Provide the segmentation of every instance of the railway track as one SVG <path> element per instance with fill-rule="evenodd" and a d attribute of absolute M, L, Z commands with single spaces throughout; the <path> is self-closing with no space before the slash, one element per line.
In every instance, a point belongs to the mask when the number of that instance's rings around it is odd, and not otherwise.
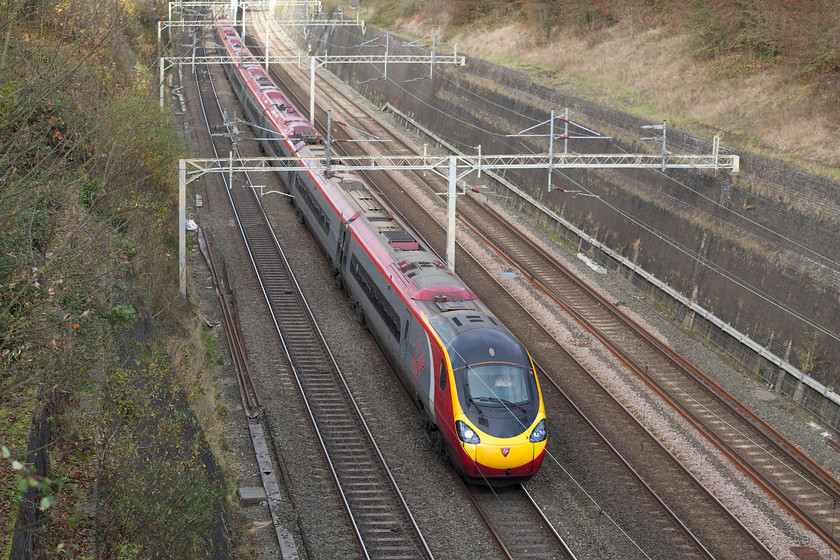
<path fill-rule="evenodd" d="M 294 373 L 298 388 L 322 447 L 323 454 L 356 536 L 362 555 L 366 558 L 433 558 L 431 553 L 366 424 L 323 337 L 252 188 L 228 184 L 228 196 L 267 304 L 271 312 L 284 353 Z M 223 119 L 212 81 L 198 85 L 210 133 Z M 232 147 L 221 135 L 213 135 L 223 143 L 217 152 L 227 153 Z M 297 459 L 304 460 L 307 452 Z"/>
<path fill-rule="evenodd" d="M 467 486 L 461 481 L 465 494 L 469 498 L 475 509 L 497 542 L 500 549 L 505 557 L 510 559 L 529 558 L 576 558 L 521 485 L 506 489 L 496 489 Z"/>
<path fill-rule="evenodd" d="M 659 539 L 668 541 L 668 546 L 672 549 L 678 549 L 683 550 L 696 548 L 702 550 L 703 546 L 699 544 L 696 540 L 683 541 L 682 539 L 691 533 L 683 529 L 679 529 L 676 534 L 680 535 L 675 541 L 668 539 Z M 681 522 L 673 520 L 673 513 L 665 513 L 667 521 L 663 522 L 660 518 L 652 522 L 648 516 L 645 518 L 649 521 L 648 526 L 670 526 L 675 525 L 681 528 Z M 643 508 L 650 516 L 652 512 L 657 512 L 652 514 L 655 517 L 662 516 L 664 512 L 668 512 L 667 508 L 658 507 L 652 507 L 648 504 Z M 516 515 L 521 519 L 527 519 L 534 514 L 529 508 L 525 510 L 518 510 Z M 611 528 L 616 531 L 616 540 L 621 538 L 620 529 Z M 707 555 L 701 554 L 697 557 L 708 557 Z M 527 522 L 522 524 L 528 526 Z M 385 133 L 384 129 L 380 132 Z M 353 105 L 350 105 L 351 110 Z"/>
<path fill-rule="evenodd" d="M 508 559 L 533 558 L 575 560 L 575 555 L 542 512 L 523 485 L 519 484 L 503 488 L 474 487 L 465 489 L 474 506 L 503 551 Z"/>
<path fill-rule="evenodd" d="M 755 481 L 784 508 L 840 554 L 840 521 L 835 512 L 840 499 L 840 482 L 750 410 L 731 396 L 696 367 L 647 332 L 620 309 L 586 284 L 561 263 L 524 238 L 519 231 L 499 214 L 491 211 L 495 221 L 484 220 L 476 213 L 471 213 L 469 228 L 495 247 L 513 263 L 527 271 L 531 279 L 562 308 L 572 316 L 632 371 L 701 432 L 735 464 Z"/>
<path fill-rule="evenodd" d="M 526 250 L 522 248 L 524 246 L 522 238 L 511 243 L 507 242 L 500 242 L 496 240 L 497 233 L 495 230 L 498 226 L 493 225 L 494 231 L 487 231 L 483 234 L 488 240 L 492 238 L 495 245 L 500 246 L 500 252 L 505 255 L 514 264 L 527 275 L 536 279 L 540 276 L 540 268 L 535 264 L 534 255 L 540 252 L 534 247 Z M 622 348 L 628 344 L 623 331 L 626 327 L 618 325 L 616 331 L 613 327 L 614 323 L 600 323 L 593 319 L 583 323 L 590 327 L 595 326 L 594 330 L 603 335 L 606 339 L 615 341 L 615 347 Z M 475 218 L 476 212 L 483 211 L 478 203 L 474 203 L 472 208 L 465 211 L 464 204 L 460 204 L 459 208 L 467 216 L 466 220 L 472 223 L 480 223 L 484 224 L 488 222 L 486 215 L 480 218 Z M 658 350 L 659 354 L 654 353 L 649 358 L 642 354 L 631 354 L 632 358 L 628 358 L 629 362 L 636 362 L 647 365 L 646 369 L 650 372 L 652 363 L 657 365 L 654 369 L 659 370 L 659 364 L 652 359 L 657 355 L 662 355 L 662 350 Z M 580 300 L 576 308 L 582 310 L 590 309 L 595 310 L 600 310 L 607 307 L 603 302 L 590 300 L 587 304 L 586 300 Z M 753 553 L 760 557 L 772 556 L 761 544 L 748 537 L 747 541 L 752 540 Z M 730 524 L 734 527 L 736 532 L 743 533 L 744 529 L 738 521 L 730 516 Z M 440 239 L 440 232 L 432 234 L 425 233 L 426 237 L 432 239 L 435 247 L 434 239 Z M 343 101 L 338 104 L 351 107 L 353 102 Z M 366 118 L 365 123 L 366 128 L 370 129 L 371 120 Z M 508 318 L 500 314 L 506 323 L 512 324 Z M 492 299 L 492 296 L 480 295 L 485 300 Z M 556 270 L 556 264 L 552 263 L 547 270 L 551 271 L 553 266 Z M 346 110 L 345 114 L 352 114 L 356 111 Z M 424 232 L 430 231 L 423 227 L 417 228 Z M 557 293 L 564 293 L 561 288 L 556 288 Z M 583 311 L 576 311 L 574 315 L 582 315 Z M 397 190 L 390 192 L 393 199 Z M 481 232 L 479 228 L 472 226 L 476 232 Z M 437 192 L 442 192 L 443 188 L 438 188 Z M 817 487 L 817 484 L 809 484 L 813 487 Z M 713 507 L 720 508 L 719 503 Z M 555 291 L 550 289 L 545 290 L 549 292 Z M 717 502 L 712 496 L 712 502 Z M 801 488 L 794 492 L 801 492 Z M 441 247 L 439 242 L 435 245 Z M 435 226 L 430 226 L 433 230 Z M 599 316 L 595 318 L 601 320 Z M 344 98 L 343 93 L 340 97 Z M 513 238 L 508 236 L 509 240 Z M 542 283 L 537 280 L 538 284 Z M 643 359 L 639 359 L 640 355 Z"/>

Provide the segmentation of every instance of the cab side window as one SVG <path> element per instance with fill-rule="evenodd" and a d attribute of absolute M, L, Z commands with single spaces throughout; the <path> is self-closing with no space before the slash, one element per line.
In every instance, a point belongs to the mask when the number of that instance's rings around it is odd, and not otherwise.
<path fill-rule="evenodd" d="M 440 369 L 439 386 L 440 390 L 445 390 L 446 387 L 447 373 L 445 360 L 442 360 Z"/>

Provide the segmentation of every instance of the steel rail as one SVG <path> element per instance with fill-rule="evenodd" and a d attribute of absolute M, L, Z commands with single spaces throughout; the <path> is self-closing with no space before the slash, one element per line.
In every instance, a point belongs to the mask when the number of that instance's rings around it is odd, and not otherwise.
<path fill-rule="evenodd" d="M 231 310 L 224 292 L 232 290 L 232 285 L 228 279 L 223 283 L 219 276 L 211 242 L 204 229 L 200 226 L 199 235 L 203 238 L 208 259 L 208 266 L 210 270 L 222 316 L 222 322 L 228 342 L 231 355 L 235 366 L 246 403 L 246 416 L 251 417 L 252 413 L 252 408 L 261 406 L 260 398 L 252 377 L 240 329 Z"/>
<path fill-rule="evenodd" d="M 554 535 L 557 541 L 560 543 L 564 553 L 568 556 L 570 560 L 576 560 L 576 556 L 565 541 L 558 532 L 539 506 L 536 501 L 523 484 L 518 484 L 519 487 L 537 514 L 543 521 L 545 525 Z"/>
<path fill-rule="evenodd" d="M 524 557 L 529 557 L 533 554 L 539 556 L 544 554 L 532 548 L 540 545 L 539 540 L 544 541 L 540 544 L 550 547 L 545 550 L 545 554 L 552 554 L 554 550 L 562 552 L 564 558 L 575 560 L 575 556 L 549 520 L 539 508 L 524 486 L 518 484 L 516 486 L 527 502 L 532 513 L 536 516 L 534 524 L 545 528 L 545 533 L 541 538 L 535 534 L 529 542 L 529 553 Z M 490 519 L 485 508 L 480 506 L 474 494 L 475 489 L 467 485 L 461 477 L 455 476 L 480 518 L 483 522 L 506 558 L 512 559 L 522 557 L 516 554 L 516 550 L 507 545 L 501 534 Z M 374 187 L 375 183 L 364 171 L 359 173 Z M 431 245 L 417 232 L 412 233 L 420 239 L 432 250 Z M 316 118 L 316 122 L 323 132 L 325 123 Z M 501 509 L 520 506 L 508 503 L 499 507 Z M 293 92 L 287 91 L 288 95 L 299 101 Z M 523 510 L 520 515 L 523 519 L 528 513 Z M 339 144 L 335 149 L 343 151 Z M 393 207 L 394 212 L 400 213 L 398 209 Z M 280 81 L 279 76 L 275 75 L 275 79 Z M 552 546 L 547 543 L 553 543 L 557 546 Z"/>
<path fill-rule="evenodd" d="M 211 245 L 207 243 L 207 250 L 211 269 L 223 318 L 225 329 L 234 363 L 241 380 L 243 392 L 248 408 L 261 406 L 261 400 L 252 376 L 240 331 L 230 311 L 227 300 L 221 290 L 222 283 L 217 273 Z M 205 127 L 212 139 L 212 132 L 205 105 L 202 100 L 199 104 L 202 111 Z M 201 92 L 198 73 L 194 72 L 196 83 L 197 91 Z M 219 156 L 214 141 L 212 145 L 215 154 Z M 232 291 L 232 285 L 227 280 L 227 288 Z M 223 175 L 223 180 L 227 185 L 227 178 Z"/>
<path fill-rule="evenodd" d="M 756 547 L 762 550 L 769 556 L 774 556 L 770 552 L 740 521 L 736 516 L 717 499 L 711 491 L 707 488 L 681 463 L 671 454 L 662 445 L 653 435 L 648 432 L 649 436 L 657 442 L 665 452 L 669 454 L 678 466 L 685 472 L 687 476 L 707 494 L 710 499 L 717 503 L 722 512 L 750 538 L 754 543 Z M 711 553 L 706 548 L 691 532 L 679 518 L 674 513 L 650 488 L 642 479 L 642 484 L 653 497 L 657 501 L 662 505 L 664 510 L 673 517 L 677 525 L 689 539 L 694 541 L 697 548 L 708 558 L 712 557 Z M 635 471 L 631 471 L 636 476 L 640 476 Z M 622 457 L 621 461 L 626 462 Z M 632 416 L 628 411 L 628 415 Z"/>
<path fill-rule="evenodd" d="M 602 391 L 604 395 L 610 399 L 622 410 L 626 413 L 628 419 L 649 435 L 650 439 L 666 454 L 673 460 L 673 464 L 685 474 L 709 499 L 713 501 L 726 516 L 747 535 L 756 547 L 772 558 L 776 557 L 735 514 L 728 508 L 655 436 L 608 390 L 589 369 L 577 360 L 548 330 L 543 327 L 541 322 L 522 305 L 521 309 L 537 323 L 550 338 L 554 339 L 558 347 L 574 361 L 592 380 Z M 576 412 L 590 427 L 620 461 L 626 464 L 631 473 L 674 520 L 683 532 L 698 545 L 700 551 L 710 558 L 714 558 L 708 550 L 673 511 L 629 464 L 585 414 L 562 389 L 554 378 L 546 373 L 544 368 L 535 359 L 535 364 L 543 373 L 543 379 L 547 379 L 551 384 Z M 472 230 L 474 234 L 480 236 L 482 240 L 495 250 L 497 255 L 511 264 L 516 264 L 477 230 Z M 495 277 L 479 260 L 475 261 L 497 285 L 504 289 Z M 473 227 L 465 221 L 464 226 Z M 462 246 L 463 250 L 469 254 L 468 250 Z M 512 298 L 520 305 L 516 298 Z"/>
<path fill-rule="evenodd" d="M 264 280 L 266 259 L 279 261 L 280 267 L 274 266 L 274 272 L 279 274 L 281 267 L 288 276 L 288 284 L 280 292 L 287 293 L 293 286 L 295 298 L 300 304 L 305 321 L 313 331 L 314 337 L 328 359 L 329 367 L 334 375 L 330 377 L 339 381 L 350 408 L 355 417 L 355 423 L 374 452 L 373 456 L 377 459 L 398 508 L 408 522 L 411 545 L 418 555 L 427 558 L 433 558 L 432 554 L 369 428 L 331 352 L 273 231 L 253 189 L 247 195 L 253 208 L 252 213 L 258 215 L 261 224 L 256 227 L 264 229 L 270 239 L 271 250 L 264 246 L 259 251 L 274 251 L 274 257 L 259 256 L 255 251 L 253 231 L 249 232 L 253 216 L 244 220 L 239 207 L 243 200 L 235 201 L 237 189 L 228 186 L 227 192 L 250 258 L 290 366 L 309 417 L 314 427 L 333 479 L 353 528 L 360 549 L 366 558 L 388 557 L 391 553 L 380 550 L 390 546 L 397 548 L 396 537 L 384 538 L 372 534 L 372 527 L 379 523 L 359 514 L 356 507 L 361 499 L 351 494 L 361 495 L 361 491 L 354 489 L 354 483 L 339 472 L 335 435 L 330 436 L 334 441 L 329 445 L 323 434 L 331 432 L 323 420 L 324 413 L 311 407 L 312 387 L 308 387 L 304 374 L 313 360 L 300 360 L 300 352 L 284 331 L 282 316 L 289 317 L 299 314 L 278 314 L 278 303 L 273 294 L 277 279 L 273 278 L 269 284 Z M 374 469 L 367 468 L 363 470 L 368 477 L 377 476 Z M 340 410 L 330 409 L 331 414 L 340 413 Z M 404 530 L 393 534 L 407 534 Z M 385 498 L 379 490 L 379 499 Z M 367 523 L 358 523 L 359 518 Z M 330 389 L 329 394 L 334 395 L 334 391 Z M 320 414 L 322 421 L 317 421 Z"/>
<path fill-rule="evenodd" d="M 554 380 L 549 378 L 551 382 L 560 392 L 563 398 L 567 400 L 577 412 L 587 423 L 595 434 L 602 440 L 611 452 L 625 467 L 639 483 L 646 492 L 660 507 L 671 518 L 673 522 L 679 529 L 693 544 L 698 551 L 706 558 L 713 558 L 713 556 L 708 550 L 696 537 L 686 525 L 675 513 L 656 493 L 644 480 L 641 476 L 607 440 L 605 436 L 599 431 L 583 413 L 560 388 Z M 704 490 L 708 496 L 718 504 L 722 509 L 733 521 L 738 526 L 752 536 L 752 535 L 729 510 L 724 507 L 702 483 L 683 465 L 648 431 L 642 427 L 648 434 L 650 438 L 655 440 L 660 447 L 672 458 L 693 482 Z M 505 554 L 510 557 L 510 552 L 486 515 L 479 510 L 479 513 L 488 528 L 497 540 Z M 768 553 L 769 557 L 773 555 L 756 539 L 757 545 Z M 547 524 L 555 534 L 556 532 L 540 510 L 540 515 L 544 518 Z M 627 410 L 616 401 L 630 418 L 635 419 Z M 476 504 L 475 499 L 470 492 L 470 499 Z M 422 241 L 431 249 L 431 245 L 425 240 Z M 605 387 L 601 386 L 605 393 L 609 394 Z M 561 538 L 560 540 L 564 548 L 567 548 Z M 295 96 L 291 92 L 288 94 Z M 571 554 L 570 549 L 567 554 Z M 559 535 L 555 536 L 559 539 Z"/>
<path fill-rule="evenodd" d="M 770 434 L 770 439 L 782 442 L 781 447 L 791 453 L 790 458 L 799 465 L 801 469 L 816 478 L 815 488 L 822 488 L 832 503 L 840 503 L 840 495 L 837 491 L 838 484 L 835 479 L 799 449 L 791 445 L 776 431 L 741 403 L 730 397 L 723 400 L 729 400 L 734 411 L 750 423 L 758 425 L 759 432 Z M 836 551 L 840 551 L 831 529 L 825 529 L 791 498 L 785 496 L 785 492 L 765 476 L 756 473 L 750 476 L 790 513 L 829 544 Z M 634 329 L 651 344 L 657 347 L 660 352 L 682 368 L 686 368 L 700 381 L 702 386 L 709 386 L 725 394 L 716 384 L 686 360 L 657 341 L 650 335 L 645 333 L 617 308 L 601 298 L 601 304 L 611 307 L 616 315 L 627 321 L 629 327 Z M 742 465 L 750 472 L 756 472 L 755 467 L 747 464 L 726 444 L 711 435 L 706 427 L 692 420 L 702 432 L 737 465 Z M 535 285 L 546 292 L 546 287 L 534 272 L 528 272 L 528 266 L 519 261 L 508 259 L 518 268 L 526 271 L 528 276 Z M 590 323 L 588 329 L 602 339 L 609 348 L 621 349 L 611 338 Z M 644 370 L 635 360 L 621 359 L 641 378 L 646 379 Z M 489 208 L 485 208 L 513 231 L 517 231 L 515 227 Z M 496 243 L 492 243 L 485 234 L 480 236 L 504 255 L 507 255 Z M 469 227 L 478 235 L 478 230 L 460 215 L 458 220 Z M 564 307 L 575 316 L 580 316 L 570 306 Z M 412 156 L 399 155 L 395 157 L 410 160 Z M 523 235 L 518 234 L 521 239 L 532 245 Z M 673 398 L 662 395 L 670 402 Z M 360 162 L 365 156 L 358 156 Z M 546 253 L 537 247 L 538 252 Z M 683 408 L 675 405 L 676 410 Z M 387 159 L 395 156 L 383 156 Z M 550 294 L 557 300 L 556 294 Z M 657 393 L 663 392 L 657 389 Z"/>
<path fill-rule="evenodd" d="M 523 558 L 556 558 L 555 554 L 560 553 L 566 560 L 576 560 L 576 556 L 522 484 L 502 489 L 468 487 L 459 476 L 459 482 L 478 517 L 490 533 L 505 558 L 512 560 Z M 513 518 L 516 527 L 504 527 L 504 522 Z M 537 535 L 534 528 L 537 524 L 545 530 L 541 535 Z M 528 543 L 523 546 L 514 540 L 524 540 Z M 533 516 L 530 520 L 527 515 Z"/>
<path fill-rule="evenodd" d="M 514 265 L 528 271 L 528 276 L 532 283 L 578 321 L 588 331 L 600 341 L 627 367 L 679 413 L 791 515 L 817 535 L 836 552 L 840 554 L 840 542 L 837 537 L 837 527 L 833 530 L 826 527 L 804 507 L 790 495 L 793 490 L 783 488 L 767 471 L 770 467 L 756 464 L 747 457 L 746 444 L 753 450 L 749 452 L 767 456 L 775 456 L 769 451 L 770 446 L 801 470 L 803 480 L 812 479 L 808 484 L 816 491 L 810 495 L 825 496 L 828 511 L 830 505 L 840 503 L 840 483 L 833 476 L 761 418 L 687 360 L 659 341 L 608 300 L 590 287 L 565 266 L 521 234 L 516 227 L 488 206 L 487 211 L 552 264 L 602 307 L 608 310 L 636 335 L 653 348 L 677 370 L 694 382 L 694 386 L 713 399 L 728 413 L 742 423 L 738 433 L 746 427 L 752 428 L 754 435 L 747 435 L 737 442 L 743 450 L 739 451 L 718 430 L 710 426 L 691 405 L 699 400 L 695 397 L 681 395 L 654 376 L 654 370 L 640 361 L 631 351 L 616 342 L 615 335 L 610 335 L 547 285 L 545 278 L 532 271 L 471 224 L 462 219 L 462 223 L 499 251 Z M 838 521 L 830 515 L 828 521 L 838 526 Z M 708 410 L 709 405 L 704 405 L 701 410 Z"/>

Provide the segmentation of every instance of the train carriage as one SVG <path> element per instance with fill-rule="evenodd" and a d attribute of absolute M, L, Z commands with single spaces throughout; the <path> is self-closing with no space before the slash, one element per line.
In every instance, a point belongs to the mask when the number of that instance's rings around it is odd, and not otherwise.
<path fill-rule="evenodd" d="M 224 21 L 215 23 L 219 54 L 231 56 L 235 62 L 224 67 L 249 121 L 259 127 L 266 154 L 288 157 L 296 154 L 303 159 L 296 171 L 277 170 L 295 203 L 299 218 L 307 225 L 330 264 L 335 282 L 348 292 L 357 320 L 370 330 L 424 417 L 424 424 L 458 471 L 469 480 L 491 484 L 508 483 L 535 475 L 545 455 L 546 436 L 543 400 L 533 364 L 526 350 L 473 293 L 432 253 L 427 251 L 355 173 L 326 173 L 306 168 L 305 157 L 324 155 L 323 139 L 278 88 L 246 49 L 234 28 Z"/>

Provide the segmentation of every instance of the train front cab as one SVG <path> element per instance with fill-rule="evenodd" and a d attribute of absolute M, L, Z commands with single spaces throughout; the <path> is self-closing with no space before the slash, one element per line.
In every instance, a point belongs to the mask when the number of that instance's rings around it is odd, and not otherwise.
<path fill-rule="evenodd" d="M 535 432 L 544 433 L 544 419 L 539 419 L 521 435 L 515 438 L 492 438 L 482 431 L 472 427 L 462 418 L 459 433 L 463 433 L 465 438 L 476 435 L 481 443 L 475 444 L 466 443 L 459 437 L 460 450 L 457 456 L 453 457 L 453 462 L 466 479 L 475 483 L 496 486 L 524 481 L 537 473 L 545 456 L 545 438 L 540 442 L 530 442 L 530 434 Z"/>
<path fill-rule="evenodd" d="M 530 358 L 524 348 L 505 330 L 485 329 L 466 331 L 453 339 L 448 351 L 454 385 L 451 397 L 455 433 L 450 435 L 450 455 L 456 467 L 468 479 L 478 483 L 496 485 L 520 481 L 536 474 L 545 456 L 546 435 L 544 407 L 540 388 Z"/>

